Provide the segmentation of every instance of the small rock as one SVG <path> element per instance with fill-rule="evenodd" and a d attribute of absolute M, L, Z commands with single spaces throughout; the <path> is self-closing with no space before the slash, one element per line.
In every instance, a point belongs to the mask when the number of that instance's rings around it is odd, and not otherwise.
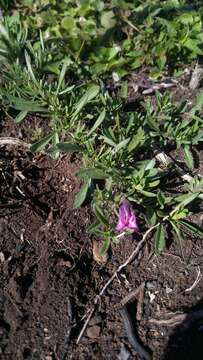
<path fill-rule="evenodd" d="M 165 290 L 166 288 L 166 293 L 169 294 L 174 290 L 167 286 L 166 287 Z"/>
<path fill-rule="evenodd" d="M 96 325 L 89 327 L 87 330 L 87 336 L 91 339 L 95 339 L 99 338 L 101 331 L 100 327 L 97 325 Z"/>

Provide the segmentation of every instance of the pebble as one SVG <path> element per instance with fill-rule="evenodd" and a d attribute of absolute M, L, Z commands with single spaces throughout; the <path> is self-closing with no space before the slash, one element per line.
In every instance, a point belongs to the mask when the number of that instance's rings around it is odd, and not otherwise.
<path fill-rule="evenodd" d="M 101 332 L 101 328 L 97 325 L 96 325 L 89 327 L 87 330 L 87 336 L 91 339 L 95 339 L 99 338 Z"/>

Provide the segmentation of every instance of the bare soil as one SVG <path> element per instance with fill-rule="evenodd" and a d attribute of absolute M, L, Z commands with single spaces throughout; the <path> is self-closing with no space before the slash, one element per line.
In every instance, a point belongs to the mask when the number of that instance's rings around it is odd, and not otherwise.
<path fill-rule="evenodd" d="M 144 283 L 144 298 L 139 300 L 132 299 L 127 305 L 129 315 L 134 324 L 134 329 L 138 340 L 152 356 L 153 360 L 202 359 L 203 347 L 202 342 L 203 316 L 190 320 L 185 320 L 182 324 L 171 327 L 159 323 L 155 324 L 152 319 L 165 320 L 180 313 L 192 313 L 203 308 L 202 294 L 203 290 L 203 253 L 202 242 L 188 233 L 185 242 L 171 241 L 173 234 L 169 234 L 169 247 L 159 258 L 153 255 L 153 235 L 137 258 L 115 279 L 101 299 L 99 306 L 93 316 L 81 341 L 77 345 L 76 341 L 85 320 L 84 317 L 93 304 L 95 297 L 117 268 L 131 253 L 140 239 L 127 238 L 121 240 L 119 245 L 112 248 L 106 264 L 98 264 L 93 257 L 93 245 L 96 240 L 100 243 L 101 239 L 94 239 L 87 231 L 93 219 L 90 206 L 86 205 L 78 210 L 73 208 L 74 198 L 81 185 L 79 180 L 75 174 L 80 167 L 80 160 L 74 155 L 66 155 L 57 160 L 50 159 L 44 155 L 34 155 L 21 148 L 4 146 L 0 148 L 0 359 L 5 360 L 35 360 L 142 359 L 136 353 L 129 340 L 118 306 L 124 297 L 139 286 Z M 4 123 L 2 135 L 18 137 L 26 141 L 30 141 L 29 118 L 20 129 L 15 127 L 11 121 Z M 201 206 L 196 212 L 194 219 L 201 226 Z M 197 285 L 192 287 L 199 272 L 201 278 Z M 139 307 L 139 317 L 136 311 Z"/>

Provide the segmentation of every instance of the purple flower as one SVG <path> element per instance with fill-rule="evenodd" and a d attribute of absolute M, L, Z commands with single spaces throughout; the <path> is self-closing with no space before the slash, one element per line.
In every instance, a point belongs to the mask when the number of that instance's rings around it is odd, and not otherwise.
<path fill-rule="evenodd" d="M 119 219 L 118 223 L 116 227 L 116 230 L 120 232 L 127 230 L 132 230 L 137 233 L 139 232 L 138 221 L 136 216 L 133 210 L 132 206 L 129 202 L 125 200 L 121 205 L 119 209 Z"/>

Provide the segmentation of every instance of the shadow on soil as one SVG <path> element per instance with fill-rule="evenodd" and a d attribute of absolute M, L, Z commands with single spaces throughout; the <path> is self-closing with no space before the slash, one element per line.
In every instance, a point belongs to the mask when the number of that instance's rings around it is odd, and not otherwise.
<path fill-rule="evenodd" d="M 164 354 L 163 360 L 202 360 L 203 358 L 203 298 L 198 304 L 191 308 L 189 313 L 184 322 L 177 326 L 173 331 L 171 335 L 165 351 L 165 356 Z"/>

